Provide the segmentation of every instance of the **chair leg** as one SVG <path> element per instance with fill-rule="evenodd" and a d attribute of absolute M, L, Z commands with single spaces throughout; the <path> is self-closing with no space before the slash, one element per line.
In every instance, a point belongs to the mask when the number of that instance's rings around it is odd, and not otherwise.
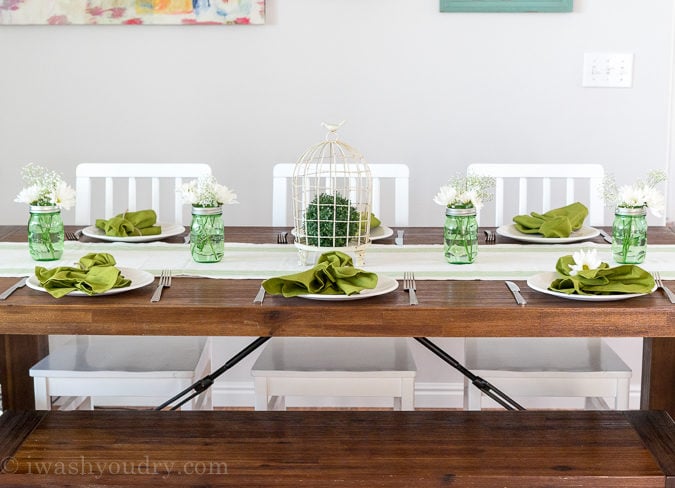
<path fill-rule="evenodd" d="M 629 410 L 630 384 L 630 378 L 621 378 L 617 380 L 617 389 L 615 403 L 615 410 Z"/>
<path fill-rule="evenodd" d="M 472 385 L 469 380 L 465 378 L 464 381 L 464 409 L 470 411 L 481 411 L 481 405 L 482 394 L 480 390 Z"/>
<path fill-rule="evenodd" d="M 267 395 L 268 387 L 267 378 L 263 377 L 255 377 L 254 380 L 254 409 L 257 411 L 265 411 L 269 409 L 268 403 L 268 399 Z"/>
<path fill-rule="evenodd" d="M 399 400 L 399 410 L 408 411 L 414 411 L 414 378 L 405 378 L 401 380 L 401 396 Z"/>
<path fill-rule="evenodd" d="M 51 410 L 51 398 L 48 391 L 48 387 L 46 378 L 42 377 L 34 377 L 33 380 L 34 386 L 35 408 L 37 410 Z"/>

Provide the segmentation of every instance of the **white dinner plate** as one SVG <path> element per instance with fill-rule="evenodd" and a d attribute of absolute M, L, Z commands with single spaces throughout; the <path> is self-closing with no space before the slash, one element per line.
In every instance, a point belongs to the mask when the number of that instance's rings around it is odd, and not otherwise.
<path fill-rule="evenodd" d="M 125 278 L 132 280 L 128 287 L 114 288 L 102 293 L 93 295 L 89 295 L 79 290 L 71 291 L 67 296 L 80 296 L 91 297 L 123 293 L 149 285 L 154 281 L 154 275 L 142 270 L 131 268 L 117 267 Z M 28 287 L 38 291 L 47 292 L 47 290 L 41 286 L 39 281 L 35 275 L 31 275 L 28 279 L 26 283 Z"/>
<path fill-rule="evenodd" d="M 370 233 L 370 237 L 373 241 L 381 239 L 387 238 L 393 235 L 393 229 L 387 226 L 383 225 L 379 225 L 377 228 L 371 229 Z"/>
<path fill-rule="evenodd" d="M 598 295 L 588 295 L 568 294 L 555 291 L 548 289 L 549 285 L 556 279 L 563 276 L 556 272 L 542 272 L 527 279 L 527 285 L 532 289 L 539 292 L 567 299 L 583 301 L 594 301 L 598 302 L 623 300 L 645 295 L 648 293 L 626 294 Z M 655 286 L 652 293 L 656 288 Z"/>
<path fill-rule="evenodd" d="M 387 226 L 383 225 L 379 225 L 377 228 L 371 229 L 370 236 L 371 241 L 383 239 L 389 237 L 393 235 L 393 229 Z M 296 228 L 292 228 L 290 233 L 294 236 L 298 235 L 296 234 Z"/>
<path fill-rule="evenodd" d="M 331 301 L 343 301 L 364 299 L 389 293 L 397 289 L 399 285 L 398 281 L 392 278 L 383 276 L 379 276 L 377 286 L 372 289 L 363 289 L 360 293 L 352 295 L 336 295 L 314 294 L 297 295 L 298 297 L 307 299 Z"/>
<path fill-rule="evenodd" d="M 143 236 L 130 236 L 126 237 L 114 236 L 107 236 L 103 230 L 98 228 L 94 225 L 82 229 L 82 232 L 85 236 L 111 242 L 147 242 L 160 240 L 183 233 L 186 230 L 184 226 L 176 224 L 159 223 L 161 230 L 160 234 Z"/>
<path fill-rule="evenodd" d="M 503 225 L 496 229 L 497 234 L 520 241 L 533 243 L 556 244 L 571 243 L 591 239 L 599 235 L 599 230 L 592 227 L 583 226 L 578 230 L 571 233 L 569 237 L 547 238 L 540 234 L 526 234 L 518 231 L 514 223 Z"/>

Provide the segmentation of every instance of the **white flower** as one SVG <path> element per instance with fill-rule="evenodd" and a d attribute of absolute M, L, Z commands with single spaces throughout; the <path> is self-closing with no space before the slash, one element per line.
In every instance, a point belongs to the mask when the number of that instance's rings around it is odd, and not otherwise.
<path fill-rule="evenodd" d="M 603 182 L 602 192 L 604 201 L 608 205 L 631 208 L 647 207 L 653 215 L 660 217 L 665 207 L 665 202 L 662 193 L 655 189 L 656 185 L 666 180 L 666 175 L 663 171 L 653 170 L 648 173 L 646 181 L 638 179 L 634 185 L 626 185 L 618 187 L 612 175 L 607 175 Z"/>
<path fill-rule="evenodd" d="M 229 204 L 238 203 L 236 200 L 238 196 L 234 192 L 227 187 L 223 185 L 216 185 L 216 189 L 215 187 L 218 202 L 222 204 Z"/>
<path fill-rule="evenodd" d="M 449 185 L 445 185 L 440 188 L 438 194 L 434 197 L 433 201 L 438 204 L 443 206 L 447 206 L 454 202 L 457 196 L 457 192 L 454 188 Z"/>
<path fill-rule="evenodd" d="M 197 203 L 198 199 L 196 191 L 196 180 L 183 184 L 181 189 L 182 191 L 182 198 L 184 203 L 187 204 L 193 205 Z"/>
<path fill-rule="evenodd" d="M 466 176 L 457 176 L 450 180 L 448 184 L 440 187 L 439 191 L 433 200 L 437 204 L 448 207 L 456 206 L 467 208 L 475 207 L 477 209 L 481 209 L 483 201 L 487 201 L 491 199 L 492 195 L 491 191 L 495 180 L 491 177 L 470 174 Z"/>
<path fill-rule="evenodd" d="M 76 200 L 76 194 L 75 190 L 66 183 L 61 180 L 53 192 L 50 199 L 58 206 L 67 210 L 71 208 L 75 204 Z"/>
<path fill-rule="evenodd" d="M 482 207 L 482 201 L 479 195 L 477 190 L 473 189 L 461 193 L 463 194 L 458 195 L 457 200 L 462 204 L 467 205 L 471 205 L 478 210 Z"/>
<path fill-rule="evenodd" d="M 40 188 L 36 185 L 32 185 L 21 190 L 17 196 L 14 201 L 18 203 L 24 203 L 29 205 L 33 202 L 39 199 L 40 193 Z"/>
<path fill-rule="evenodd" d="M 74 205 L 76 196 L 75 190 L 62 180 L 60 175 L 43 167 L 31 163 L 22 168 L 22 176 L 25 182 L 28 186 L 22 189 L 14 201 L 20 203 L 24 203 L 35 206 L 56 206 L 60 208 L 69 209 Z"/>
<path fill-rule="evenodd" d="M 644 193 L 643 189 L 638 187 L 625 185 L 619 188 L 619 198 L 621 202 L 621 205 L 631 207 L 639 207 L 645 205 L 644 197 Z"/>
<path fill-rule="evenodd" d="M 214 176 L 205 176 L 182 185 L 182 198 L 184 203 L 196 206 L 205 207 L 213 207 L 225 204 L 233 204 L 237 203 L 237 195 L 226 186 L 218 184 Z"/>
<path fill-rule="evenodd" d="M 598 258 L 596 249 L 591 249 L 587 251 L 581 250 L 577 252 L 574 252 L 572 256 L 576 264 L 570 266 L 570 275 L 575 276 L 579 271 L 596 269 L 600 267 L 603 262 Z"/>
<path fill-rule="evenodd" d="M 650 187 L 644 188 L 644 194 L 643 199 L 652 214 L 657 217 L 661 217 L 663 211 L 665 207 L 665 200 L 663 195 L 657 190 Z"/>

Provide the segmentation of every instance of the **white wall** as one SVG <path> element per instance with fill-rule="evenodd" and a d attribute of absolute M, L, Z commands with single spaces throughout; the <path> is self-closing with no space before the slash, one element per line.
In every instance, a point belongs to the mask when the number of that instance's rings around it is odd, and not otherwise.
<path fill-rule="evenodd" d="M 573 14 L 439 14 L 437 0 L 363 0 L 348 2 L 341 0 L 268 0 L 266 26 L 5 26 L 0 28 L 0 191 L 6 202 L 0 223 L 24 223 L 26 206 L 11 202 L 21 187 L 19 168 L 31 161 L 62 171 L 72 182 L 75 165 L 80 162 L 171 162 L 200 161 L 212 163 L 220 180 L 237 191 L 242 204 L 227 208 L 227 224 L 269 224 L 271 220 L 270 173 L 273 162 L 295 161 L 305 148 L 324 139 L 320 121 L 348 120 L 340 135 L 373 162 L 402 161 L 413 168 L 411 225 L 442 225 L 442 209 L 430 201 L 442 182 L 472 162 L 600 162 L 628 184 L 634 171 L 667 167 L 668 155 L 673 3 L 669 0 L 653 0 L 643 5 L 629 0 L 576 0 Z M 593 89 L 580 87 L 583 53 L 588 51 L 635 52 L 635 77 L 632 89 Z M 73 222 L 74 212 L 64 212 L 66 223 Z M 669 218 L 675 213 L 672 201 Z"/>
<path fill-rule="evenodd" d="M 443 210 L 431 201 L 443 181 L 475 162 L 600 162 L 622 182 L 629 183 L 650 168 L 667 168 L 669 159 L 671 66 L 673 43 L 673 0 L 576 0 L 573 14 L 440 14 L 437 0 L 268 0 L 266 26 L 144 26 L 0 27 L 0 193 L 5 200 L 0 224 L 22 224 L 28 219 L 26 206 L 12 202 L 21 187 L 19 168 L 32 161 L 61 171 L 74 185 L 74 167 L 81 162 L 209 162 L 221 182 L 236 190 L 241 204 L 226 209 L 226 224 L 271 224 L 271 164 L 295 161 L 308 146 L 324 139 L 320 121 L 348 120 L 341 132 L 342 139 L 359 149 L 370 162 L 405 162 L 411 166 L 411 226 L 442 226 Z M 594 89 L 580 87 L 584 52 L 634 52 L 635 58 L 634 86 L 629 89 Z M 459 378 L 442 365 L 420 373 L 421 382 L 455 382 Z M 445 340 L 452 352 L 462 354 L 457 341 Z M 427 364 L 435 361 L 425 350 L 416 352 Z M 675 202 L 670 198 L 668 219 L 675 217 Z M 65 223 L 74 222 L 74 212 L 64 212 Z"/>

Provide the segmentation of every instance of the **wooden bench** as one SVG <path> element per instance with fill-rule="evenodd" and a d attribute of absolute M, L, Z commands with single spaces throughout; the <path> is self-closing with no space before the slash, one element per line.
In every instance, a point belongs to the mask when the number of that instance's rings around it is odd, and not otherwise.
<path fill-rule="evenodd" d="M 123 486 L 354 487 L 512 487 L 675 488 L 675 423 L 666 413 L 653 411 L 458 412 L 436 411 L 396 412 L 368 411 L 212 412 L 100 411 L 84 412 L 5 412 L 0 418 L 0 486 Z"/>

